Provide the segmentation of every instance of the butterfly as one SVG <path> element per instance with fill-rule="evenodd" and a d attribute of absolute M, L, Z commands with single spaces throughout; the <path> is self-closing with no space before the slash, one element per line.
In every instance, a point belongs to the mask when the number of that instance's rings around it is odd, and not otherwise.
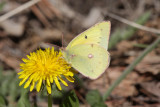
<path fill-rule="evenodd" d="M 64 59 L 75 69 L 83 75 L 91 79 L 96 79 L 103 74 L 108 67 L 110 62 L 110 55 L 108 51 L 107 52 L 108 47 L 109 37 L 110 33 L 111 25 L 110 21 L 104 21 L 99 23 L 98 23 L 93 26 L 80 34 L 73 39 L 68 45 L 65 49 L 61 49 L 62 54 Z"/>

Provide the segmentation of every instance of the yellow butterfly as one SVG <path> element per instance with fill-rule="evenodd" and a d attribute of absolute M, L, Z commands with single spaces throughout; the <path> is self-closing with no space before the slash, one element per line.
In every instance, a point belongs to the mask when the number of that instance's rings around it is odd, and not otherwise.
<path fill-rule="evenodd" d="M 111 25 L 110 21 L 104 21 L 93 26 L 87 30 L 83 32 L 73 39 L 66 48 L 61 50 L 62 53 L 64 58 L 67 62 L 71 64 L 71 66 L 85 76 L 91 78 L 91 79 L 95 79 L 99 77 L 108 67 L 110 62 L 110 56 L 108 50 L 107 52 L 108 47 L 109 37 L 110 33 Z"/>

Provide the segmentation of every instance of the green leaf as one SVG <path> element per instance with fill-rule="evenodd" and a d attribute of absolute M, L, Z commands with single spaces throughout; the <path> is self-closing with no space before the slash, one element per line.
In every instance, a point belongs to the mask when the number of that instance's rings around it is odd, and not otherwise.
<path fill-rule="evenodd" d="M 4 78 L 6 79 L 2 82 L 1 89 L 1 93 L 4 95 L 6 95 L 8 91 L 9 87 L 8 89 L 9 84 L 8 86 L 9 82 L 9 78 Z"/>
<path fill-rule="evenodd" d="M 29 88 L 25 89 L 21 88 L 21 96 L 18 102 L 17 107 L 31 107 L 31 105 L 29 101 L 29 97 L 28 92 Z"/>
<path fill-rule="evenodd" d="M 99 90 L 91 90 L 93 91 L 89 91 L 86 96 L 86 100 L 91 106 L 92 107 L 108 107 L 104 104 L 103 99 L 99 92 L 97 91 Z"/>
<path fill-rule="evenodd" d="M 2 73 L 3 69 L 0 65 L 0 84 L 2 82 L 3 78 L 4 77 Z"/>
<path fill-rule="evenodd" d="M 102 102 L 102 98 L 100 94 L 97 90 L 91 90 L 93 91 L 89 91 L 86 96 L 86 98 L 87 102 L 91 105 L 94 105 L 95 103 Z"/>
<path fill-rule="evenodd" d="M 12 82 L 11 82 L 9 87 L 10 89 L 9 93 L 12 101 L 16 101 L 16 99 L 19 95 L 20 94 L 20 90 L 16 90 L 19 88 L 20 88 L 18 84 L 19 84 L 20 80 L 16 77 L 17 78 L 14 78 Z"/>
<path fill-rule="evenodd" d="M 4 76 L 4 79 L 1 86 L 1 92 L 3 95 L 7 95 L 10 90 L 9 85 L 10 87 L 10 83 L 14 80 L 12 79 L 15 78 L 15 74 L 11 72 L 8 72 L 10 73 L 6 76 Z"/>
<path fill-rule="evenodd" d="M 74 75 L 75 80 L 74 84 L 76 84 L 76 87 L 84 88 L 85 86 L 83 80 L 76 75 Z"/>
<path fill-rule="evenodd" d="M 27 106 L 25 106 L 25 101 L 24 101 L 21 99 L 18 101 L 18 104 L 17 107 L 27 107 Z M 29 107 L 29 106 L 28 106 Z"/>
<path fill-rule="evenodd" d="M 79 107 L 79 101 L 73 89 L 72 91 L 68 93 L 68 94 L 64 99 L 61 104 L 60 107 Z"/>
<path fill-rule="evenodd" d="M 106 107 L 108 106 L 103 103 L 105 102 L 98 102 L 100 103 L 96 103 L 90 107 Z"/>
<path fill-rule="evenodd" d="M 121 42 L 121 32 L 123 32 L 119 29 L 118 29 L 114 32 L 113 32 L 110 38 L 110 41 L 108 47 L 110 49 L 114 47 L 120 40 Z"/>
<path fill-rule="evenodd" d="M 5 5 L 5 2 L 3 0 L 0 4 L 0 12 L 2 10 Z"/>
<path fill-rule="evenodd" d="M 65 85 L 64 87 L 62 84 L 61 88 L 62 86 L 62 90 L 60 91 L 55 84 L 52 86 L 52 94 L 53 98 L 58 99 L 62 99 L 64 94 L 67 93 L 67 89 Z"/>
<path fill-rule="evenodd" d="M 6 100 L 3 95 L 0 95 L 0 107 L 6 107 L 7 105 L 5 104 L 7 104 Z"/>

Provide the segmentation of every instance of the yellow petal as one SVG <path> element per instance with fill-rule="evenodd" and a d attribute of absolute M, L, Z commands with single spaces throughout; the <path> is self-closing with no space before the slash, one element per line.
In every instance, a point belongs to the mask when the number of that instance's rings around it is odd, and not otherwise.
<path fill-rule="evenodd" d="M 42 83 L 42 78 L 40 78 L 40 80 L 38 82 L 36 88 L 38 93 L 40 91 Z"/>
<path fill-rule="evenodd" d="M 48 93 L 51 94 L 51 86 L 46 85 Z"/>
<path fill-rule="evenodd" d="M 68 76 L 72 76 L 75 75 L 71 72 L 67 72 L 66 75 Z"/>
<path fill-rule="evenodd" d="M 35 74 L 35 78 L 34 76 L 35 81 L 38 81 L 41 77 L 40 78 L 39 74 Z"/>
<path fill-rule="evenodd" d="M 66 86 L 68 86 L 68 84 L 59 76 L 60 81 Z"/>
<path fill-rule="evenodd" d="M 67 76 L 65 76 L 68 81 L 73 82 L 74 82 L 74 78 Z"/>
<path fill-rule="evenodd" d="M 22 61 L 25 62 L 27 62 L 29 60 L 27 59 L 22 58 Z M 23 66 L 24 64 L 23 62 L 21 65 L 20 63 L 20 66 Z"/>
<path fill-rule="evenodd" d="M 46 80 L 48 86 L 50 86 L 50 82 L 48 77 Z"/>
<path fill-rule="evenodd" d="M 50 82 L 53 83 L 53 78 L 51 74 L 50 77 Z"/>
<path fill-rule="evenodd" d="M 54 79 L 55 83 L 59 90 L 63 90 L 62 89 L 58 80 L 56 76 Z"/>
<path fill-rule="evenodd" d="M 31 56 L 27 55 L 27 58 L 30 59 L 30 57 Z M 23 59 L 21 60 L 25 60 L 27 59 Z M 29 54 L 32 55 L 32 53 Z"/>
<path fill-rule="evenodd" d="M 30 79 L 25 83 L 24 88 L 27 88 L 30 84 L 32 80 L 32 78 L 28 78 Z"/>
<path fill-rule="evenodd" d="M 27 76 L 21 80 L 19 84 L 20 87 L 26 80 L 27 80 L 29 76 Z"/>
<path fill-rule="evenodd" d="M 31 82 L 34 78 L 35 77 L 33 73 L 29 78 L 29 79 L 25 84 L 24 88 L 27 88 L 29 86 Z"/>
<path fill-rule="evenodd" d="M 22 73 L 24 74 L 22 74 L 17 78 L 21 79 L 26 77 L 26 74 Z"/>
<path fill-rule="evenodd" d="M 17 74 L 20 75 L 25 71 L 22 71 Z"/>

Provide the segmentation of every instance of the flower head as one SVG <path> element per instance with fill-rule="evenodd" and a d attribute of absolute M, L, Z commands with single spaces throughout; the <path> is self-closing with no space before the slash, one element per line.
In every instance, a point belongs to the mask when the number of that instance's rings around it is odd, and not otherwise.
<path fill-rule="evenodd" d="M 22 59 L 24 63 L 21 63 L 20 65 L 21 67 L 19 68 L 23 70 L 17 74 L 21 76 L 19 76 L 19 79 L 22 79 L 19 84 L 20 86 L 24 83 L 25 83 L 24 88 L 27 88 L 30 84 L 30 90 L 31 92 L 34 88 L 35 84 L 36 84 L 36 88 L 39 93 L 40 90 L 43 82 L 46 85 L 48 93 L 51 94 L 51 87 L 52 83 L 55 83 L 59 90 L 61 90 L 61 87 L 59 81 L 61 81 L 65 86 L 69 86 L 68 85 L 61 76 L 65 76 L 65 78 L 71 82 L 74 82 L 73 74 L 70 70 L 71 66 L 67 64 L 67 62 L 63 59 L 62 54 L 60 51 L 59 53 L 54 51 L 54 48 L 50 49 L 50 48 L 44 50 L 40 50 L 42 49 L 35 51 L 37 52 L 30 53 L 30 55 L 27 55 L 27 59 Z M 26 80 L 26 84 L 25 82 Z"/>

